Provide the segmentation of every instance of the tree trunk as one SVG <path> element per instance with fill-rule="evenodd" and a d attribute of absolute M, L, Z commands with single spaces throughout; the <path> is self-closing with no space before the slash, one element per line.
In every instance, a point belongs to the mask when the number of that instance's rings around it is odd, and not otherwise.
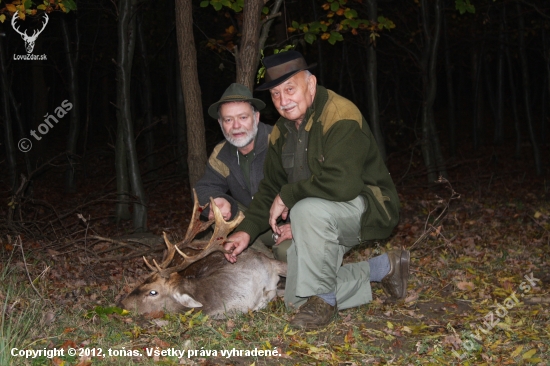
<path fill-rule="evenodd" d="M 90 131 L 90 123 L 92 111 L 92 100 L 95 93 L 91 91 L 96 89 L 98 82 L 104 83 L 102 80 L 97 80 L 98 78 L 94 75 L 93 89 L 91 83 L 94 64 L 91 62 L 87 71 L 86 82 L 86 92 L 85 103 L 86 107 L 85 118 L 85 125 L 83 131 L 82 156 L 82 164 L 84 176 L 87 176 L 87 144 Z M 101 30 L 100 24 L 102 16 L 98 14 L 96 29 L 93 42 L 91 48 L 91 52 L 90 59 L 94 60 L 95 54 L 95 49 L 99 32 L 100 28 Z M 110 108 L 109 103 L 105 102 L 98 108 L 106 109 Z M 108 118 L 101 118 L 104 124 L 108 123 Z M 106 100 L 107 96 L 106 93 L 100 97 Z M 104 115 L 108 115 L 107 111 L 103 111 Z M 95 105 L 96 109 L 97 105 Z"/>
<path fill-rule="evenodd" d="M 117 64 L 117 93 L 118 121 L 119 125 L 118 132 L 123 132 L 123 141 L 125 148 L 127 163 L 129 181 L 135 201 L 133 207 L 133 220 L 134 230 L 138 232 L 147 231 L 147 217 L 146 198 L 142 183 L 139 167 L 135 143 L 133 124 L 131 114 L 131 81 L 132 61 L 134 53 L 136 37 L 136 23 L 134 11 L 133 0 L 120 0 L 119 5 L 119 21 L 117 33 L 119 43 L 118 47 Z"/>
<path fill-rule="evenodd" d="M 505 46 L 505 42 L 504 11 L 504 7 L 503 5 L 500 13 L 501 19 L 499 30 L 499 47 L 497 71 L 496 113 L 494 143 L 499 144 L 503 144 L 503 112 L 504 104 L 503 106 L 504 90 L 504 68 Z"/>
<path fill-rule="evenodd" d="M 236 73 L 236 82 L 244 85 L 252 91 L 253 87 L 259 60 L 259 50 L 260 22 L 261 12 L 264 4 L 263 0 L 248 0 L 244 2 L 243 13 L 243 19 L 242 36 L 240 44 L 240 49 L 235 45 Z"/>
<path fill-rule="evenodd" d="M 319 85 L 325 85 L 324 68 L 323 69 L 324 61 L 323 42 L 318 41 L 316 42 L 317 48 L 317 60 L 316 75 L 319 81 Z M 313 10 L 314 18 L 315 21 L 319 21 L 318 9 L 317 8 L 318 4 L 315 0 L 311 0 L 311 6 Z"/>
<path fill-rule="evenodd" d="M 78 89 L 78 80 L 77 59 L 78 49 L 73 50 L 69 36 L 72 33 L 68 29 L 65 17 L 61 17 L 61 23 L 68 70 L 68 90 L 70 101 L 73 106 L 69 114 L 69 120 L 70 126 L 67 141 L 67 151 L 69 164 L 65 173 L 65 190 L 70 193 L 76 192 L 76 167 L 78 162 L 77 153 L 77 147 L 80 128 L 79 112 L 80 108 Z M 77 38 L 79 32 L 74 32 Z"/>
<path fill-rule="evenodd" d="M 531 111 L 531 105 L 529 91 L 529 76 L 527 59 L 525 47 L 524 32 L 525 32 L 524 19 L 521 4 L 517 1 L 516 6 L 518 14 L 519 27 L 518 30 L 519 56 L 521 64 L 521 69 L 523 89 L 523 94 L 524 98 L 526 122 L 532 146 L 535 163 L 535 167 L 537 175 L 542 175 L 542 166 L 541 164 L 539 147 L 534 129 Z"/>
<path fill-rule="evenodd" d="M 542 122 L 542 126 L 543 126 L 541 135 L 542 137 L 542 141 L 546 142 L 546 135 L 548 134 L 547 130 L 548 120 L 550 120 L 546 117 L 550 114 L 548 108 L 550 105 L 550 37 L 548 37 L 547 30 L 543 28 L 543 42 L 544 58 L 546 66 L 546 88 L 547 86 L 546 93 L 544 115 Z"/>
<path fill-rule="evenodd" d="M 175 124 L 177 131 L 176 135 L 177 137 L 177 158 L 182 174 L 186 174 L 188 170 L 188 166 L 186 158 L 187 156 L 188 143 L 187 134 L 187 124 L 185 112 L 185 106 L 181 82 L 180 73 L 181 72 L 177 71 L 178 78 L 175 82 L 176 90 L 176 124 Z"/>
<path fill-rule="evenodd" d="M 401 103 L 400 75 L 396 59 L 394 60 L 393 67 L 394 75 L 393 73 L 394 87 L 395 112 L 395 119 L 399 127 L 403 122 L 403 117 Z"/>
<path fill-rule="evenodd" d="M 430 92 L 427 104 L 430 106 L 429 110 L 430 138 L 435 157 L 436 167 L 438 175 L 448 178 L 445 161 L 441 149 L 437 129 L 436 131 L 433 106 L 437 92 L 437 58 L 439 42 L 441 37 L 442 14 L 443 10 L 441 4 L 442 0 L 435 0 L 434 8 L 435 12 L 433 41 L 429 64 L 429 68 Z"/>
<path fill-rule="evenodd" d="M 115 161 L 117 192 L 117 200 L 115 218 L 117 224 L 122 220 L 129 220 L 131 216 L 129 209 L 129 198 L 130 186 L 128 174 L 128 163 L 124 135 L 123 113 L 125 113 L 124 104 L 129 101 L 124 101 L 125 95 L 124 80 L 121 75 L 122 74 L 123 62 L 127 56 L 126 51 L 127 44 L 123 43 L 127 40 L 126 34 L 128 26 L 128 9 L 129 5 L 125 6 L 129 0 L 119 0 L 120 17 L 118 25 L 119 37 L 118 53 L 117 84 L 117 134 L 115 150 Z"/>
<path fill-rule="evenodd" d="M 372 131 L 378 146 L 381 155 L 384 161 L 386 160 L 386 148 L 384 138 L 381 128 L 378 97 L 377 78 L 378 74 L 377 69 L 377 57 L 375 45 L 371 40 L 367 47 L 367 78 L 366 82 L 368 111 L 368 120 L 373 131 Z M 376 23 L 378 18 L 377 13 L 377 0 L 366 0 L 368 18 L 369 22 Z"/>
<path fill-rule="evenodd" d="M 129 197 L 130 187 L 128 175 L 128 170 L 126 152 L 124 140 L 124 129 L 122 123 L 118 123 L 115 150 L 115 167 L 116 173 L 117 195 L 117 200 L 115 218 L 116 223 L 119 224 L 121 220 L 128 220 L 132 217 L 129 210 Z"/>
<path fill-rule="evenodd" d="M 143 135 L 146 146 L 146 158 L 147 170 L 152 171 L 156 168 L 156 162 L 154 152 L 154 145 L 152 99 L 151 97 L 153 90 L 152 92 L 147 47 L 143 28 L 144 26 L 142 12 L 138 16 L 137 31 L 138 35 L 140 52 L 142 73 L 141 78 L 142 81 L 140 87 L 141 95 L 144 126 L 146 130 Z"/>
<path fill-rule="evenodd" d="M 49 92 L 44 77 L 44 60 L 37 60 L 30 63 L 32 86 L 32 102 L 33 108 L 27 115 L 27 122 L 30 116 L 30 130 L 37 130 L 44 119 L 44 116 L 49 112 L 48 97 Z M 41 141 L 37 141 L 30 153 L 31 155 L 31 161 L 33 165 L 41 165 L 44 159 L 44 150 L 48 143 L 47 140 L 52 138 L 50 136 L 37 134 L 41 137 Z M 42 54 L 42 43 L 45 37 L 38 37 L 35 45 L 34 52 L 37 54 Z"/>
<path fill-rule="evenodd" d="M 349 52 L 350 52 L 349 48 L 345 42 L 346 41 L 343 41 L 344 53 L 344 60 L 343 60 L 346 65 L 346 66 L 348 77 L 350 81 L 355 80 L 351 70 L 352 70 L 352 67 L 350 61 Z M 351 91 L 351 98 L 354 102 L 355 103 L 359 103 L 359 100 L 357 96 L 355 87 L 355 83 L 351 82 L 349 84 Z"/>
<path fill-rule="evenodd" d="M 268 16 L 261 27 L 261 31 L 258 43 L 258 50 L 263 50 L 271 27 L 276 17 L 280 16 L 279 11 L 280 7 L 282 3 L 282 0 L 275 0 L 271 10 Z"/>
<path fill-rule="evenodd" d="M 505 51 L 506 56 L 509 79 L 509 81 L 511 104 L 513 112 L 516 142 L 515 151 L 515 157 L 520 159 L 521 153 L 521 132 L 519 114 L 517 106 L 517 100 L 515 83 L 514 76 L 514 70 L 510 53 L 509 44 L 509 40 L 508 33 L 505 33 L 505 42 L 506 46 Z M 505 15 L 506 6 L 503 2 L 502 18 L 502 22 L 505 24 L 505 28 L 507 28 L 506 22 L 506 13 Z"/>
<path fill-rule="evenodd" d="M 482 64 L 482 60 L 484 56 L 483 47 L 483 42 L 480 49 L 472 53 L 472 64 L 474 72 L 474 77 L 473 84 L 474 88 L 473 97 L 473 134 L 473 144 L 475 150 L 479 149 L 481 142 L 483 110 L 484 103 L 483 102 L 483 95 L 481 82 Z"/>
<path fill-rule="evenodd" d="M 203 175 L 207 160 L 206 149 L 204 120 L 202 107 L 200 86 L 198 81 L 197 62 L 193 31 L 192 8 L 192 0 L 175 0 L 175 10 L 176 22 L 178 50 L 180 64 L 180 74 L 183 91 L 187 123 L 188 151 L 189 181 L 191 187 L 194 187 L 196 183 Z"/>
<path fill-rule="evenodd" d="M 437 91 L 437 76 L 436 71 L 437 61 L 437 52 L 441 33 L 442 13 L 441 0 L 436 0 L 434 5 L 435 13 L 433 35 L 430 29 L 428 0 L 422 0 L 421 8 L 424 39 L 425 44 L 422 56 L 422 76 L 424 91 L 424 100 L 422 106 L 422 151 L 427 171 L 427 176 L 429 183 L 435 182 L 437 178 L 437 174 L 447 176 L 444 159 L 440 149 L 438 136 L 435 127 L 433 107 Z"/>
<path fill-rule="evenodd" d="M 2 113 L 4 128 L 4 140 L 6 156 L 6 163 L 8 170 L 8 182 L 11 193 L 15 193 L 18 186 L 16 154 L 10 109 L 9 85 L 8 84 L 5 59 L 5 52 L 2 38 L 0 35 L 0 75 L 1 89 Z M 25 153 L 29 150 L 31 146 L 29 141 L 19 140 L 18 148 Z"/>
<path fill-rule="evenodd" d="M 445 64 L 447 93 L 448 111 L 449 142 L 450 148 L 450 153 L 453 158 L 456 154 L 456 110 L 453 80 L 453 65 L 451 60 L 449 40 L 449 30 L 447 26 L 447 17 L 443 14 L 444 39 L 445 47 Z"/>
<path fill-rule="evenodd" d="M 11 105 L 13 109 L 14 115 L 15 120 L 17 124 L 20 138 L 28 138 L 29 136 L 25 128 L 23 120 L 20 113 L 20 103 L 17 103 L 11 87 L 9 90 L 9 94 Z M 30 180 L 30 175 L 32 171 L 32 167 L 29 154 L 24 152 L 24 158 L 27 172 L 27 176 Z M 31 183 L 28 184 L 31 186 Z"/>
<path fill-rule="evenodd" d="M 515 139 L 515 157 L 520 159 L 521 155 L 521 127 L 518 108 L 517 106 L 516 83 L 515 84 L 513 62 L 510 53 L 508 45 L 506 48 L 506 55 L 508 71 L 510 88 L 510 95 L 511 101 L 510 103 L 512 108 L 514 121 Z"/>
<path fill-rule="evenodd" d="M 492 114 L 495 125 L 497 124 L 498 116 L 497 109 L 497 105 L 495 92 L 493 89 L 493 84 L 494 82 L 491 77 L 493 67 L 489 64 L 489 55 L 485 54 L 483 60 L 483 68 L 482 73 L 485 84 L 486 94 L 489 101 L 489 105 L 491 109 Z"/>

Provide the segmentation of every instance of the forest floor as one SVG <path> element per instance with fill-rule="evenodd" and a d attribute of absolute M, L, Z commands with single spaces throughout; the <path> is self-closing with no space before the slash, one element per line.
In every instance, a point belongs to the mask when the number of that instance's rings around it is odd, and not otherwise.
<path fill-rule="evenodd" d="M 54 206 L 58 216 L 68 215 L 61 220 L 50 218 L 57 237 L 24 232 L 19 238 L 1 233 L 0 300 L 3 307 L 0 339 L 0 364 L 2 354 L 27 350 L 63 350 L 54 357 L 42 354 L 35 358 L 20 356 L 6 358 L 14 365 L 171 365 L 186 364 L 209 365 L 284 365 L 307 364 L 332 365 L 550 365 L 550 293 L 550 182 L 547 177 L 536 177 L 529 162 L 510 158 L 510 151 L 499 151 L 481 150 L 475 155 L 449 161 L 449 181 L 457 195 L 452 198 L 448 183 L 428 187 L 420 158 L 415 154 L 410 160 L 410 152 L 394 153 L 389 160 L 389 168 L 397 184 L 402 206 L 400 223 L 388 241 L 361 246 L 350 252 L 345 261 L 365 260 L 390 248 L 403 246 L 411 250 L 411 272 L 407 298 L 395 304 L 385 302 L 385 295 L 379 285 L 373 284 L 374 301 L 361 307 L 340 311 L 337 319 L 324 329 L 312 332 L 291 330 L 287 324 L 293 313 L 286 310 L 280 297 L 263 310 L 222 320 L 213 320 L 196 311 L 185 314 L 159 314 L 146 318 L 112 308 L 120 298 L 148 275 L 141 257 L 122 262 L 96 261 L 94 253 L 107 250 L 113 244 L 101 243 L 87 247 L 84 241 L 73 240 L 91 234 L 114 238 L 131 232 L 131 223 L 113 224 L 114 197 L 104 195 L 114 189 L 112 161 L 98 152 L 89 166 L 102 167 L 82 181 L 77 195 L 61 194 L 60 171 L 51 170 L 35 181 L 33 201 L 27 201 L 25 222 L 49 215 Z M 150 177 L 147 184 L 149 229 L 158 239 L 164 230 L 173 235 L 183 235 L 190 217 L 191 201 L 187 184 L 173 176 L 166 178 Z M 125 250 L 116 250 L 99 256 L 120 254 Z M 447 213 L 442 220 L 435 220 L 444 209 Z M 183 358 L 171 353 L 184 352 Z M 64 231 L 75 234 L 66 238 Z M 72 348 L 77 355 L 67 355 Z"/>

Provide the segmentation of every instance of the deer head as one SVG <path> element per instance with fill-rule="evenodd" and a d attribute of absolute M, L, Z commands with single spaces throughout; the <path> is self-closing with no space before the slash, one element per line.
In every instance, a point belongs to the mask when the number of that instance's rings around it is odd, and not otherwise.
<path fill-rule="evenodd" d="M 16 32 L 20 34 L 25 43 L 26 52 L 31 54 L 35 46 L 35 42 L 38 36 L 45 28 L 49 20 L 48 14 L 44 13 L 44 18 L 45 20 L 41 29 L 39 30 L 34 30 L 32 36 L 28 36 L 26 32 L 21 32 L 15 23 L 19 17 L 18 12 L 15 12 L 12 18 L 11 22 L 12 26 Z"/>
<path fill-rule="evenodd" d="M 165 309 L 172 312 L 176 312 L 186 308 L 202 307 L 203 305 L 186 292 L 186 279 L 178 273 L 182 271 L 192 264 L 217 251 L 227 253 L 224 247 L 228 234 L 245 218 L 241 211 L 232 221 L 225 222 L 219 209 L 214 203 L 212 197 L 210 204 L 214 214 L 214 220 L 203 222 L 199 220 L 200 213 L 207 205 L 199 207 L 197 195 L 194 189 L 194 207 L 191 221 L 183 240 L 175 245 L 170 242 L 167 235 L 163 233 L 164 240 L 167 247 L 167 251 L 160 265 L 153 258 L 153 265 L 143 256 L 145 264 L 152 270 L 152 274 L 139 286 L 132 291 L 120 304 L 125 308 L 135 310 L 139 313 L 145 313 Z M 196 241 L 192 242 L 195 236 L 210 226 L 214 222 L 215 224 L 214 233 L 209 241 Z M 198 254 L 191 256 L 182 252 L 183 248 L 202 249 Z M 177 251 L 183 262 L 177 265 L 169 267 Z"/>

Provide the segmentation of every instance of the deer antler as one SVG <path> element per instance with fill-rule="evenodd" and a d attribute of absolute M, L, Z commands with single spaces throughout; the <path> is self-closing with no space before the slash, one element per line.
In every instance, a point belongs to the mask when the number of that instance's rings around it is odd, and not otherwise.
<path fill-rule="evenodd" d="M 164 278 L 168 278 L 171 273 L 182 271 L 190 265 L 216 251 L 220 251 L 224 253 L 228 253 L 222 245 L 226 243 L 227 235 L 234 230 L 244 218 L 243 213 L 239 211 L 238 215 L 231 221 L 227 222 L 224 220 L 220 210 L 214 203 L 213 198 L 210 198 L 210 208 L 213 212 L 214 216 L 214 220 L 210 220 L 206 222 L 201 222 L 199 218 L 200 213 L 207 205 L 199 207 L 198 200 L 195 190 L 193 190 L 195 202 L 191 221 L 183 241 L 177 245 L 172 244 L 168 239 L 167 235 L 163 232 L 164 241 L 168 249 L 167 254 L 160 265 L 153 259 L 154 267 L 143 257 L 146 264 L 152 271 L 157 272 Z M 177 246 L 182 243 L 184 248 L 189 245 L 196 235 L 210 226 L 212 222 L 216 223 L 213 235 L 204 248 L 199 254 L 193 256 L 189 256 L 182 252 Z M 167 268 L 174 256 L 176 251 L 184 258 L 184 262 L 177 266 Z"/>
<path fill-rule="evenodd" d="M 27 36 L 25 31 L 25 33 L 24 33 L 19 30 L 19 27 L 16 27 L 16 23 L 15 23 L 18 18 L 19 20 L 19 16 L 17 11 L 13 14 L 12 18 L 11 23 L 14 30 L 19 34 L 24 37 Z"/>

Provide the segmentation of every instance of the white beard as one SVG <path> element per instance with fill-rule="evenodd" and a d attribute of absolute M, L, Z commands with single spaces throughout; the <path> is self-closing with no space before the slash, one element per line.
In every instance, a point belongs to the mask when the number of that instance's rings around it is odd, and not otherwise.
<path fill-rule="evenodd" d="M 255 138 L 257 134 L 258 130 L 258 124 L 255 118 L 254 120 L 253 127 L 249 131 L 244 129 L 231 131 L 231 133 L 246 133 L 246 135 L 242 137 L 238 138 L 233 138 L 230 134 L 226 134 L 225 130 L 222 129 L 224 136 L 229 143 L 237 147 L 237 148 L 241 148 L 246 146 L 252 142 Z"/>

